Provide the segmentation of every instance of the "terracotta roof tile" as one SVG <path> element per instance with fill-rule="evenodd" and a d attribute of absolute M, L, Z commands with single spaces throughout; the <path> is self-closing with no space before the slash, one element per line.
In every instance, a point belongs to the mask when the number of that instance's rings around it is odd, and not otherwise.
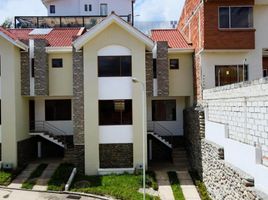
<path fill-rule="evenodd" d="M 4 33 L 5 35 L 14 40 L 18 40 L 19 39 L 15 36 L 17 35 L 14 35 L 14 34 L 10 32 L 6 29 L 2 27 L 0 27 L 0 32 Z"/>
<path fill-rule="evenodd" d="M 24 42 L 29 40 L 30 39 L 38 38 L 42 39 L 46 39 L 48 42 L 48 46 L 53 47 L 65 47 L 72 46 L 73 37 L 79 36 L 80 35 L 84 33 L 83 29 L 79 28 L 54 28 L 49 34 L 45 35 L 29 35 L 29 33 L 34 29 L 10 29 L 6 30 L 8 33 L 13 35 L 18 39 Z"/>
<path fill-rule="evenodd" d="M 192 47 L 191 43 L 189 43 L 180 31 L 176 29 L 156 29 L 151 31 L 151 38 L 155 41 L 167 41 L 170 48 L 181 48 L 183 49 L 192 48 Z"/>

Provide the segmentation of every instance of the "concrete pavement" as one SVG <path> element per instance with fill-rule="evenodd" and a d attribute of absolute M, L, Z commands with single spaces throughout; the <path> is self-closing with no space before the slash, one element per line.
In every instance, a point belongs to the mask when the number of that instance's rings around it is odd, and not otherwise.
<path fill-rule="evenodd" d="M 40 192 L 30 191 L 20 190 L 6 189 L 0 188 L 0 199 L 3 200 L 7 199 L 8 200 L 70 200 L 74 199 L 83 200 L 99 200 L 99 198 L 88 197 L 76 195 L 64 194 L 50 193 L 44 192 Z"/>

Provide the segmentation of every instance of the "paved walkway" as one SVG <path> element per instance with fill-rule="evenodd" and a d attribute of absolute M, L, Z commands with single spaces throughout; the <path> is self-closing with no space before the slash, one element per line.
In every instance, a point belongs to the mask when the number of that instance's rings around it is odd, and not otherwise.
<path fill-rule="evenodd" d="M 156 178 L 158 183 L 159 189 L 158 188 L 159 195 L 161 200 L 175 200 L 174 197 L 172 189 L 170 185 L 169 179 L 167 173 L 167 171 L 162 170 L 160 171 L 155 171 L 156 175 Z"/>
<path fill-rule="evenodd" d="M 191 177 L 188 171 L 177 171 L 177 175 L 178 179 L 179 179 L 183 194 L 185 198 L 185 200 L 201 200 L 201 199 L 195 185 L 194 185 Z"/>
<path fill-rule="evenodd" d="M 47 189 L 47 185 L 49 180 L 57 168 L 60 164 L 61 163 L 56 161 L 51 163 L 50 163 L 43 172 L 41 176 L 38 178 L 36 183 L 33 188 L 33 190 L 46 191 Z"/>
<path fill-rule="evenodd" d="M 30 164 L 25 168 L 27 169 L 23 170 L 21 174 L 16 177 L 16 180 L 15 178 L 9 186 L 8 184 L 8 188 L 21 188 L 23 182 L 27 180 L 27 179 L 30 175 L 36 168 L 38 165 L 38 163 L 32 163 L 34 164 Z"/>

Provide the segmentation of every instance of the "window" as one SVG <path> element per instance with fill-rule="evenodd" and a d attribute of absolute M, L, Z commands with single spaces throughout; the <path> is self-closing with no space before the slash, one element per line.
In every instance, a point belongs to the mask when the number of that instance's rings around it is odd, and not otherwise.
<path fill-rule="evenodd" d="M 176 121 L 176 100 L 152 100 L 152 120 L 155 121 Z"/>
<path fill-rule="evenodd" d="M 98 59 L 98 76 L 101 77 L 117 77 L 122 76 L 126 77 L 128 76 L 132 76 L 132 71 L 131 56 L 99 56 Z"/>
<path fill-rule="evenodd" d="M 32 58 L 31 61 L 31 77 L 34 77 L 35 75 L 34 71 L 35 67 L 34 62 L 34 58 Z"/>
<path fill-rule="evenodd" d="M 220 7 L 219 10 L 219 28 L 253 28 L 253 8 L 251 7 Z"/>
<path fill-rule="evenodd" d="M 101 16 L 105 16 L 108 15 L 108 5 L 106 4 L 100 4 L 100 14 Z"/>
<path fill-rule="evenodd" d="M 63 60 L 61 59 L 52 59 L 52 67 L 55 68 L 62 68 L 63 66 Z"/>
<path fill-rule="evenodd" d="M 55 14 L 56 13 L 55 6 L 56 5 L 50 5 L 50 14 Z"/>
<path fill-rule="evenodd" d="M 153 78 L 156 79 L 157 77 L 157 59 L 153 59 Z"/>
<path fill-rule="evenodd" d="M 89 11 L 88 10 L 88 5 L 86 4 L 85 3 L 84 8 L 85 12 Z"/>
<path fill-rule="evenodd" d="M 179 69 L 179 59 L 170 59 L 170 69 Z"/>
<path fill-rule="evenodd" d="M 71 105 L 71 100 L 46 100 L 45 103 L 45 120 L 48 121 L 61 121 L 72 120 L 71 114 L 72 116 Z"/>
<path fill-rule="evenodd" d="M 131 125 L 132 123 L 132 100 L 100 100 L 99 103 L 99 125 Z"/>
<path fill-rule="evenodd" d="M 90 3 L 88 6 L 88 11 L 92 11 L 92 5 Z"/>
<path fill-rule="evenodd" d="M 248 80 L 248 66 L 246 65 L 225 65 L 223 66 L 215 66 L 215 74 L 216 80 L 215 78 L 216 86 L 221 86 L 229 84 L 231 84 Z M 243 73 L 244 70 L 244 75 Z"/>

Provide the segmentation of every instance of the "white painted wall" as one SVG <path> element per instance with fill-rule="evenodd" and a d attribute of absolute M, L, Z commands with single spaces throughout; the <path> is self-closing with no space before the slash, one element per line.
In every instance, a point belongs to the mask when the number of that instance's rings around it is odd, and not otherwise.
<path fill-rule="evenodd" d="M 248 71 L 249 76 L 249 80 L 257 79 L 262 77 L 262 51 L 264 48 L 268 48 L 268 39 L 267 35 L 268 31 L 268 19 L 267 21 L 268 13 L 268 4 L 264 5 L 254 5 L 254 28 L 256 29 L 255 36 L 255 49 L 242 52 L 232 51 L 219 52 L 215 53 L 203 52 L 201 58 L 203 82 L 203 88 L 207 89 L 215 87 L 215 65 L 224 65 L 243 64 L 245 57 L 249 66 Z"/>
<path fill-rule="evenodd" d="M 185 109 L 185 97 L 169 97 L 163 98 L 158 97 L 154 98 L 148 98 L 147 101 L 147 119 L 148 121 L 152 121 L 152 100 L 161 100 L 176 99 L 176 121 L 158 121 L 156 122 L 167 129 L 173 134 L 177 136 L 179 136 L 183 135 L 183 109 Z M 157 133 L 160 134 L 161 136 L 161 133 Z"/>
<path fill-rule="evenodd" d="M 249 145 L 227 138 L 228 133 L 228 129 L 225 128 L 223 124 L 219 123 L 212 122 L 207 120 L 205 126 L 206 124 L 206 130 L 205 135 L 206 139 L 223 147 L 224 149 L 224 157 L 225 161 L 240 169 L 250 175 L 254 177 L 255 185 L 256 189 L 260 190 L 268 195 L 267 187 L 268 189 L 268 167 L 261 164 L 261 148 Z"/>
<path fill-rule="evenodd" d="M 29 57 L 30 71 L 30 75 L 29 73 L 30 79 L 30 96 L 34 96 L 35 94 L 35 81 L 34 77 L 31 76 L 32 72 L 31 61 L 32 58 L 34 58 L 34 41 L 35 40 L 31 39 L 29 41 Z"/>
<path fill-rule="evenodd" d="M 94 15 L 100 15 L 100 4 L 104 3 L 108 4 L 108 14 L 110 14 L 114 10 L 116 14 L 121 15 L 128 15 L 132 13 L 132 4 L 131 0 L 115 0 L 117 1 L 111 0 L 53 0 L 46 4 L 46 6 L 48 10 L 48 16 L 67 16 Z M 91 4 L 92 6 L 92 11 L 90 12 L 85 12 L 84 9 L 84 5 L 86 4 Z M 50 14 L 49 9 L 49 5 L 55 5 L 56 9 L 56 13 L 54 14 Z"/>
<path fill-rule="evenodd" d="M 45 121 L 45 99 L 35 99 L 35 121 Z M 63 131 L 68 135 L 72 135 L 73 133 L 73 121 L 46 121 L 50 124 Z"/>
<path fill-rule="evenodd" d="M 102 144 L 111 144 L 116 143 L 114 144 L 123 143 L 133 143 L 133 126 L 131 125 L 124 125 L 122 126 L 99 126 L 99 143 Z"/>
<path fill-rule="evenodd" d="M 132 99 L 132 78 L 130 77 L 102 77 L 98 79 L 99 83 L 98 88 L 99 86 L 99 99 L 102 100 L 122 99 Z"/>

